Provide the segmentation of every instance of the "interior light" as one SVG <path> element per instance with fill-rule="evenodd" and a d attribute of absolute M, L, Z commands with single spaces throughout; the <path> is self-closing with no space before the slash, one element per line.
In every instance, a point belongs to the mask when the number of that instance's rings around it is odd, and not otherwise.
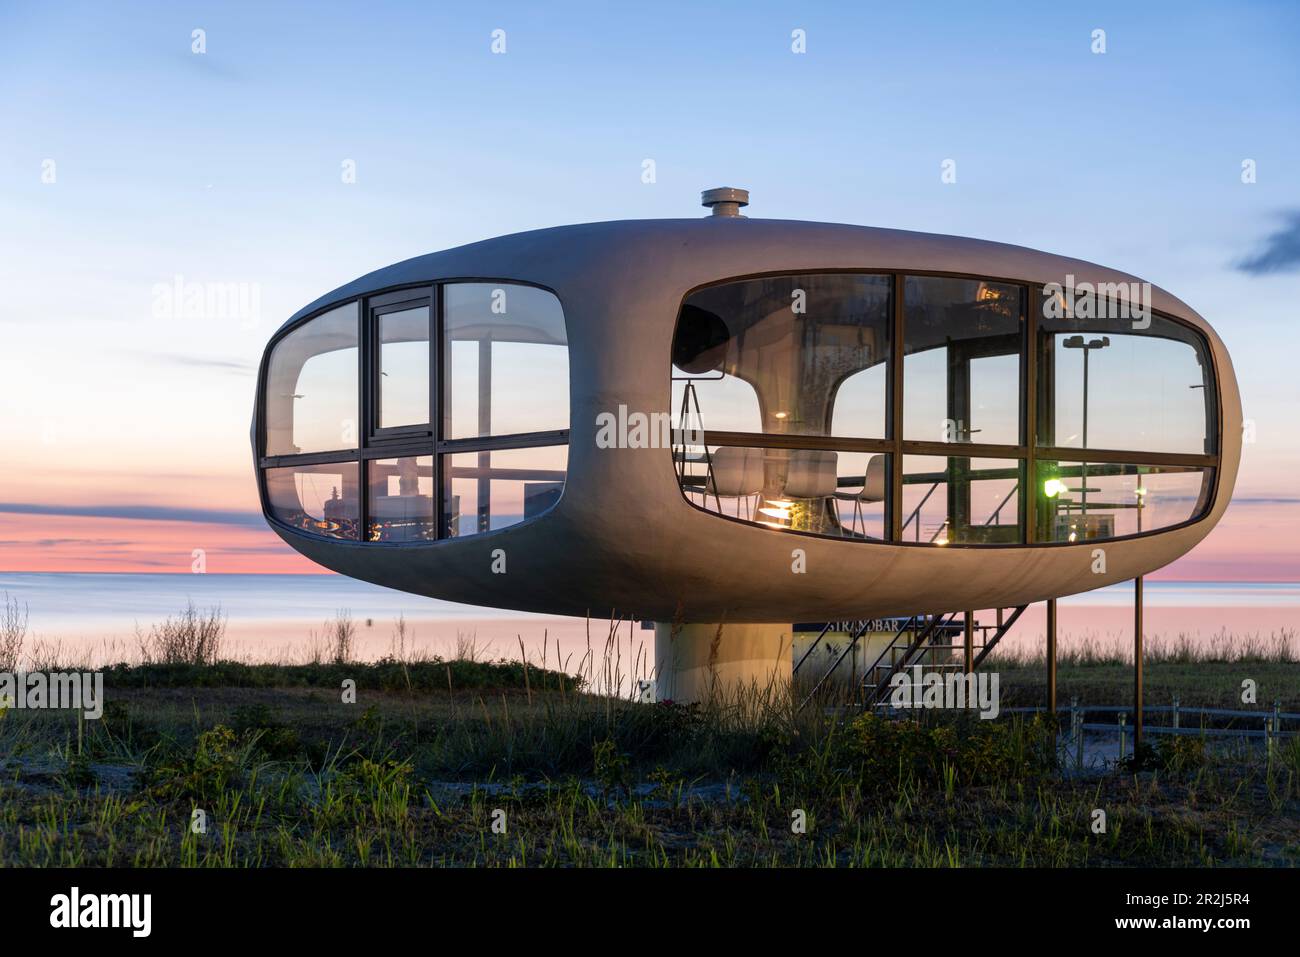
<path fill-rule="evenodd" d="M 779 411 L 774 413 L 774 418 L 781 420 L 788 418 L 788 412 L 783 411 Z"/>
<path fill-rule="evenodd" d="M 1044 481 L 1044 493 L 1047 498 L 1055 498 L 1062 492 L 1067 491 L 1067 486 L 1061 480 L 1054 478 Z"/>

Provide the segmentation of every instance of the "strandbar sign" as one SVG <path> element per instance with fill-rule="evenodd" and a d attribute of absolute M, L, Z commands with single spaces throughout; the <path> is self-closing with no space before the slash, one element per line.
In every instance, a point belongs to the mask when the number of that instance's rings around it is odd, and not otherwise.
<path fill-rule="evenodd" d="M 0 677 L 0 710 L 11 708 L 22 710 L 82 710 L 86 719 L 99 719 L 103 713 L 103 673 L 88 673 L 1 672 Z"/>

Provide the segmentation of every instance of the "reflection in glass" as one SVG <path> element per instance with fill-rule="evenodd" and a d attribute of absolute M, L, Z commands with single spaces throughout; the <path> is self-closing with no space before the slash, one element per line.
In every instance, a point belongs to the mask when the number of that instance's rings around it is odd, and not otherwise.
<path fill-rule="evenodd" d="M 358 356 L 358 305 L 352 302 L 324 314 L 293 330 L 275 345 L 268 363 L 264 400 L 265 420 L 265 454 L 272 456 L 356 448 L 357 442 Z"/>
<path fill-rule="evenodd" d="M 1128 464 L 1039 461 L 1035 493 L 1037 505 L 1036 541 L 1067 542 L 1113 538 L 1166 528 L 1186 522 L 1205 511 L 1212 491 L 1213 469 L 1190 466 L 1151 466 Z"/>
<path fill-rule="evenodd" d="M 882 454 L 821 450 L 689 445 L 677 447 L 674 452 L 680 485 L 689 502 L 709 511 L 769 527 L 838 537 L 883 539 L 885 526 L 889 456 Z"/>
<path fill-rule="evenodd" d="M 371 460 L 366 465 L 369 485 L 367 541 L 376 542 L 403 542 L 432 540 L 436 538 L 434 495 L 434 468 L 432 456 Z"/>
<path fill-rule="evenodd" d="M 908 276 L 904 284 L 904 438 L 915 441 L 964 442 L 1010 445 L 1020 445 L 1020 371 L 1023 334 L 1022 287 L 982 280 Z"/>
<path fill-rule="evenodd" d="M 1136 330 L 1132 319 L 1077 319 L 1047 316 L 1040 320 L 1038 354 L 1039 441 L 1046 446 L 1202 454 L 1213 454 L 1213 426 L 1218 412 L 1215 385 L 1204 342 L 1192 329 L 1158 316 L 1148 316 L 1149 327 Z"/>
<path fill-rule="evenodd" d="M 445 492 L 443 524 L 449 537 L 463 537 L 504 528 L 540 515 L 557 503 L 563 491 L 567 461 L 567 446 L 457 453 L 443 456 Z"/>
<path fill-rule="evenodd" d="M 1015 544 L 1023 541 L 1020 512 L 1022 464 L 1019 460 L 958 457 L 914 456 L 904 456 L 902 519 L 900 541 L 942 546 L 950 544 Z"/>
<path fill-rule="evenodd" d="M 695 402 L 699 404 L 699 425 L 707 430 L 882 438 L 886 435 L 886 371 L 889 352 L 892 280 L 887 275 L 807 274 L 764 278 L 727 283 L 698 290 L 685 300 L 678 318 L 673 344 L 672 416 L 678 424 L 684 404 L 694 425 Z"/>
<path fill-rule="evenodd" d="M 274 517 L 293 528 L 322 537 L 355 540 L 359 539 L 359 487 L 358 466 L 356 462 L 349 462 L 266 469 L 266 485 L 271 511 Z"/>
<path fill-rule="evenodd" d="M 379 353 L 379 425 L 380 429 L 427 424 L 430 420 L 430 354 L 429 347 L 430 319 L 428 306 L 380 314 L 377 318 Z"/>
<path fill-rule="evenodd" d="M 569 381 L 567 336 L 561 304 L 552 293 L 529 286 L 505 283 L 455 283 L 444 286 L 445 438 L 452 439 L 565 429 L 569 427 Z"/>

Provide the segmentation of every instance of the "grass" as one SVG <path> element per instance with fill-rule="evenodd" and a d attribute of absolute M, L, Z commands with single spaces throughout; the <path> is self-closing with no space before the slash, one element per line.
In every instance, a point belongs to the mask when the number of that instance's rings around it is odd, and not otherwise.
<path fill-rule="evenodd" d="M 1184 634 L 1175 637 L 1149 636 L 1144 643 L 1144 696 L 1148 705 L 1171 705 L 1176 697 L 1181 706 L 1252 710 L 1269 709 L 1278 701 L 1284 711 L 1300 712 L 1300 642 L 1292 629 L 1264 635 L 1254 634 L 1235 635 L 1224 632 L 1200 640 Z M 1122 704 L 1132 701 L 1133 669 L 1131 647 L 1090 637 L 1066 643 L 1058 652 L 1058 701 L 1064 704 L 1077 697 L 1081 703 Z M 1008 707 L 1040 705 L 1046 696 L 1046 662 L 1042 653 L 1029 653 L 1022 644 L 1019 651 L 995 650 L 983 667 L 1000 674 L 1003 704 Z M 1242 701 L 1243 681 L 1253 682 L 1255 704 Z"/>
<path fill-rule="evenodd" d="M 522 672 L 486 663 L 475 664 L 482 687 L 368 689 L 350 706 L 330 683 L 196 687 L 152 679 L 121 684 L 109 673 L 109 707 L 100 722 L 79 722 L 67 712 L 9 712 L 0 718 L 0 862 L 10 865 L 178 866 L 615 865 L 660 866 L 955 866 L 1300 865 L 1300 747 L 1294 739 L 1269 762 L 1247 749 L 1209 750 L 1195 738 L 1161 742 L 1158 771 L 1071 777 L 1058 772 L 1048 727 L 1040 720 L 889 722 L 872 716 L 849 719 L 667 704 L 640 705 L 587 695 L 567 687 L 519 686 Z M 1107 833 L 1092 834 L 1092 810 L 1107 810 Z M 191 832 L 194 809 L 204 810 L 207 832 Z"/>
<path fill-rule="evenodd" d="M 1209 743 L 1198 737 L 1158 739 L 1148 769 L 1072 774 L 1057 755 L 1055 728 L 1045 717 L 984 722 L 951 713 L 902 722 L 795 707 L 786 695 L 757 702 L 740 695 L 703 705 L 639 704 L 585 691 L 622 665 L 589 653 L 576 669 L 486 660 L 468 639 L 453 660 L 407 655 L 405 623 L 398 623 L 389 655 L 375 662 L 350 662 L 335 639 L 308 663 L 206 662 L 207 651 L 105 669 L 106 710 L 98 722 L 67 712 L 11 710 L 0 714 L 0 864 L 15 866 L 896 866 L 1300 866 L 1300 738 L 1285 739 L 1271 758 L 1244 744 Z M 1256 654 L 1186 662 L 1177 653 L 1147 667 L 1148 699 L 1176 690 L 1185 706 L 1231 700 L 1244 674 L 1259 682 L 1262 703 L 1276 686 L 1296 685 L 1294 663 Z M 1132 671 L 1118 658 L 1066 654 L 1059 669 L 1062 695 L 1077 689 L 1094 705 L 1126 701 Z M 1041 661 L 1007 656 L 997 661 L 1004 703 L 1041 703 Z M 1106 832 L 1093 833 L 1094 810 L 1106 811 Z M 345 700 L 344 681 L 355 682 L 355 704 Z"/>

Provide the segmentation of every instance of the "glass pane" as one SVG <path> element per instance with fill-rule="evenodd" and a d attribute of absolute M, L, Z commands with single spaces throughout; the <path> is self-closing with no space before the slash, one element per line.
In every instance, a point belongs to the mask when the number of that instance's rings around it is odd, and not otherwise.
<path fill-rule="evenodd" d="M 445 438 L 462 438 L 565 429 L 569 427 L 569 381 L 567 335 L 560 302 L 552 293 L 529 286 L 503 283 L 457 283 L 444 286 L 444 350 L 446 357 Z"/>
<path fill-rule="evenodd" d="M 1039 441 L 1047 446 L 1175 453 L 1214 454 L 1217 402 L 1212 371 L 1202 337 L 1189 328 L 1159 316 L 1136 320 L 1118 315 L 1125 310 L 1104 304 L 1096 310 L 1091 309 L 1089 319 L 1073 318 L 1060 314 L 1065 308 L 1055 299 L 1046 300 L 1046 314 L 1039 322 Z M 1091 312 L 1103 311 L 1116 318 L 1092 318 Z M 1149 328 L 1139 329 L 1134 326 L 1149 323 Z"/>
<path fill-rule="evenodd" d="M 685 406 L 691 426 L 708 430 L 873 438 L 886 437 L 886 372 L 890 346 L 892 280 L 887 275 L 805 274 L 732 282 L 700 290 L 687 297 L 679 314 L 673 345 L 672 414 L 677 425 Z"/>
<path fill-rule="evenodd" d="M 1203 513 L 1210 501 L 1214 469 L 1189 466 L 1146 466 L 1142 465 L 1039 461 L 1035 495 L 1037 506 L 1036 540 L 1046 542 L 1103 539 L 1135 534 L 1181 524 Z"/>
<path fill-rule="evenodd" d="M 369 490 L 367 540 L 373 542 L 401 542 L 434 540 L 436 536 L 434 497 L 434 465 L 432 456 L 372 460 L 367 464 Z"/>
<path fill-rule="evenodd" d="M 293 330 L 275 345 L 268 364 L 264 402 L 266 455 L 278 455 L 319 452 L 357 447 L 358 353 L 358 306 L 354 302 L 326 313 Z"/>
<path fill-rule="evenodd" d="M 354 540 L 359 538 L 359 480 L 357 463 L 350 462 L 267 469 L 266 474 L 267 493 L 272 514 L 280 521 L 296 529 L 324 537 Z"/>
<path fill-rule="evenodd" d="M 675 460 L 681 487 L 689 502 L 712 512 L 777 529 L 793 530 L 842 538 L 882 539 L 884 535 L 889 470 L 887 454 L 692 445 L 675 449 Z"/>
<path fill-rule="evenodd" d="M 1023 541 L 1020 512 L 1022 464 L 1019 460 L 958 457 L 904 456 L 901 541 L 934 544 L 1015 544 Z"/>
<path fill-rule="evenodd" d="M 429 348 L 430 312 L 427 306 L 387 313 L 378 316 L 378 337 L 380 353 L 379 376 L 379 427 L 383 429 L 403 426 L 427 424 L 430 420 L 430 359 Z"/>
<path fill-rule="evenodd" d="M 567 445 L 540 448 L 471 452 L 443 456 L 444 478 L 446 492 L 443 510 L 443 521 L 449 537 L 462 537 L 507 527 L 542 514 L 558 502 L 563 490 L 567 463 Z"/>
<path fill-rule="evenodd" d="M 988 281 L 933 277 L 906 277 L 904 285 L 904 436 L 907 440 L 1021 445 L 1020 366 L 1023 324 L 1022 287 Z"/>

